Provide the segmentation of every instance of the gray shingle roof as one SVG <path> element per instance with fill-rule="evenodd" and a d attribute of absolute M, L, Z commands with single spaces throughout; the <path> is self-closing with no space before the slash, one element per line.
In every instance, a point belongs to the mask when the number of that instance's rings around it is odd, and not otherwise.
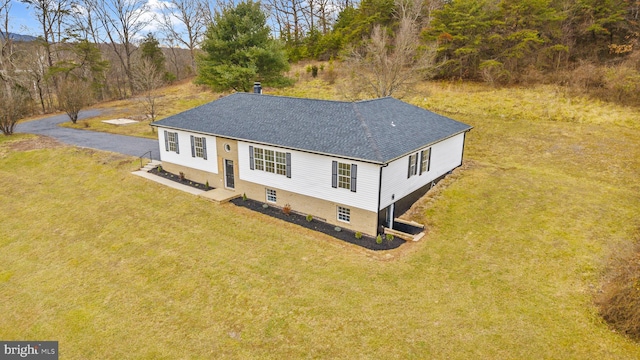
<path fill-rule="evenodd" d="M 155 126 L 164 127 L 295 149 L 378 163 L 385 163 L 428 145 L 462 132 L 470 130 L 471 126 L 389 97 L 357 102 L 332 101 L 286 97 L 246 93 L 236 93 L 156 122 Z"/>

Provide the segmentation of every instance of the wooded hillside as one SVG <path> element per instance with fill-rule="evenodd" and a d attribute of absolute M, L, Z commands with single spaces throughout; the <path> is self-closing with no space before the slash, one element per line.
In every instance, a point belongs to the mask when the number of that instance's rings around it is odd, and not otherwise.
<path fill-rule="evenodd" d="M 259 5 L 266 19 L 265 25 L 274 41 L 270 48 L 284 48 L 290 62 L 305 60 L 346 62 L 334 76 L 358 77 L 373 85 L 372 96 L 389 96 L 405 82 L 431 78 L 480 80 L 496 85 L 542 83 L 565 85 L 611 100 L 637 105 L 640 100 L 640 53 L 638 49 L 640 34 L 640 0 L 362 0 L 358 2 L 346 0 L 265 0 Z M 12 19 L 11 0 L 1 0 L 0 5 L 0 44 L 2 48 L 0 59 L 0 98 L 6 104 L 23 104 L 4 108 L 3 118 L 17 118 L 33 112 L 46 113 L 62 109 L 66 98 L 86 95 L 80 104 L 152 93 L 148 87 L 199 74 L 198 63 L 211 29 L 226 11 L 238 5 L 231 1 L 191 0 L 171 0 L 154 5 L 146 0 L 85 0 L 74 2 L 66 0 L 24 0 L 40 25 L 37 41 L 19 42 L 8 35 Z M 220 57 L 209 52 L 208 58 Z M 149 34 L 150 26 L 158 31 Z M 239 63 L 224 66 L 242 67 Z"/>

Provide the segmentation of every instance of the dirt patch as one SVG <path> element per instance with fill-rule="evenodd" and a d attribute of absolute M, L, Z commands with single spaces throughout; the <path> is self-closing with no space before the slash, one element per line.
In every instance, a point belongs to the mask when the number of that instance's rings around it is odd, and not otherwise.
<path fill-rule="evenodd" d="M 10 143 L 10 149 L 14 151 L 24 151 L 45 149 L 56 148 L 62 147 L 66 145 L 53 138 L 45 136 L 37 135 L 36 136 L 26 139 Z"/>

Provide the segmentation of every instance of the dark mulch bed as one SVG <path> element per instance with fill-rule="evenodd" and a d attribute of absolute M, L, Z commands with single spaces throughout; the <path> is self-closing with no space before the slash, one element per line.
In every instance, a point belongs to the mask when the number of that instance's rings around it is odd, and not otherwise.
<path fill-rule="evenodd" d="M 179 183 L 185 185 L 193 187 L 198 189 L 205 190 L 211 190 L 215 188 L 211 187 L 207 187 L 206 184 L 199 183 L 185 178 L 181 179 L 179 175 L 168 172 L 163 170 L 158 170 L 160 168 L 156 167 L 148 171 L 148 172 Z"/>
<path fill-rule="evenodd" d="M 347 242 L 372 250 L 387 250 L 394 249 L 405 243 L 405 241 L 396 237 L 392 241 L 387 241 L 383 234 L 383 239 L 380 244 L 376 243 L 376 238 L 364 235 L 359 240 L 355 236 L 355 232 L 344 228 L 339 231 L 335 231 L 335 226 L 314 218 L 311 222 L 307 221 L 306 216 L 294 213 L 287 215 L 283 212 L 281 208 L 270 205 L 266 208 L 263 207 L 264 203 L 249 199 L 236 198 L 230 201 L 235 205 L 244 207 L 282 220 L 302 226 L 309 229 L 321 232 Z"/>

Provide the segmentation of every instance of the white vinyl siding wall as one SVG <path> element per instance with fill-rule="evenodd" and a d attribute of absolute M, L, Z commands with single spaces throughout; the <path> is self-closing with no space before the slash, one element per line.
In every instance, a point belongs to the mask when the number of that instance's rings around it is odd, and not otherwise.
<path fill-rule="evenodd" d="M 379 182 L 379 165 L 315 154 L 260 145 L 255 145 L 239 141 L 238 144 L 239 176 L 241 180 L 263 185 L 270 188 L 276 188 L 341 204 L 347 207 L 353 207 L 371 211 L 377 211 L 378 186 Z M 291 179 L 277 174 L 263 171 L 251 170 L 250 166 L 249 145 L 256 147 L 287 153 L 291 153 Z M 332 187 L 332 161 L 335 161 L 357 165 L 357 191 L 353 192 L 348 189 Z"/>
<path fill-rule="evenodd" d="M 414 175 L 407 177 L 408 172 L 409 156 L 416 154 L 429 147 L 418 149 L 414 152 L 392 162 L 382 170 L 382 186 L 380 204 L 380 209 L 384 209 L 391 204 L 418 189 L 426 185 L 437 178 L 461 165 L 464 140 L 464 133 L 463 133 L 432 145 L 430 158 L 429 171 L 418 175 L 419 171 Z M 420 159 L 418 159 L 418 166 L 420 166 Z"/>
<path fill-rule="evenodd" d="M 160 159 L 167 162 L 181 165 L 196 169 L 218 174 L 218 169 L 216 149 L 216 137 L 207 135 L 195 134 L 177 130 L 165 129 L 158 127 L 160 154 Z M 200 157 L 193 157 L 191 147 L 191 135 L 206 139 L 206 145 L 207 159 Z M 171 151 L 167 151 L 165 145 L 165 130 L 168 132 L 173 132 L 178 134 L 178 139 L 179 153 Z"/>

